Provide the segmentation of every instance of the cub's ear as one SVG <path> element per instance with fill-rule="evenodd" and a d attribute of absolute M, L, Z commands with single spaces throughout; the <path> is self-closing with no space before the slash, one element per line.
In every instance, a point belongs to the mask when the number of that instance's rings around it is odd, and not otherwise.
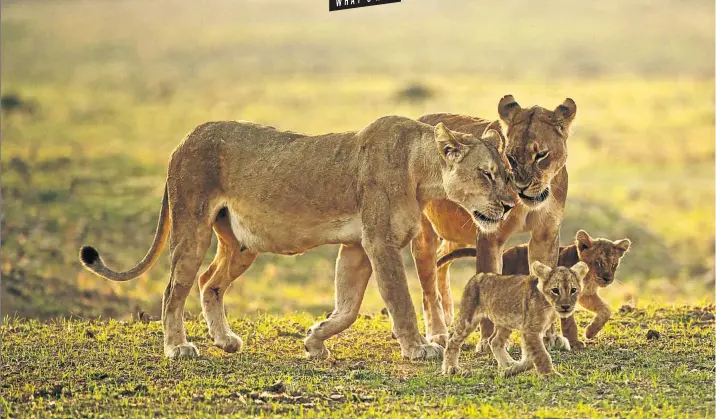
<path fill-rule="evenodd" d="M 566 98 L 564 102 L 555 108 L 554 113 L 554 120 L 556 125 L 558 129 L 566 139 L 570 127 L 575 118 L 577 109 L 576 104 L 571 98 Z"/>
<path fill-rule="evenodd" d="M 498 113 L 502 121 L 509 124 L 517 113 L 521 110 L 521 106 L 517 103 L 512 95 L 506 95 L 499 101 L 498 106 Z"/>
<path fill-rule="evenodd" d="M 622 239 L 617 241 L 613 242 L 616 249 L 622 254 L 628 251 L 632 242 L 628 239 Z"/>
<path fill-rule="evenodd" d="M 570 268 L 573 273 L 574 273 L 581 283 L 586 276 L 589 270 L 589 269 L 588 265 L 584 262 L 581 261 L 576 264 Z"/>
<path fill-rule="evenodd" d="M 546 281 L 549 277 L 550 273 L 552 272 L 552 268 L 538 261 L 536 261 L 531 264 L 531 270 L 538 278 L 542 282 Z"/>
<path fill-rule="evenodd" d="M 468 146 L 459 142 L 450 130 L 446 128 L 442 122 L 436 125 L 434 130 L 436 142 L 441 155 L 447 162 L 452 163 L 459 162 L 464 156 L 468 150 Z"/>
<path fill-rule="evenodd" d="M 483 134 L 481 138 L 483 140 L 494 146 L 501 155 L 504 149 L 504 139 L 502 135 L 495 129 L 487 129 Z"/>
<path fill-rule="evenodd" d="M 575 242 L 580 252 L 592 246 L 593 242 L 592 239 L 587 232 L 583 230 L 579 230 L 576 235 Z"/>

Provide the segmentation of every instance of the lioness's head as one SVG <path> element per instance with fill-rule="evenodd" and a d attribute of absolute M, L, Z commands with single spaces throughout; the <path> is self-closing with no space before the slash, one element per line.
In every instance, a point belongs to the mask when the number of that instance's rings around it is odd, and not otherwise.
<path fill-rule="evenodd" d="M 515 205 L 515 199 L 511 191 L 511 176 L 502 157 L 503 138 L 500 133 L 493 129 L 487 130 L 480 139 L 470 135 L 451 131 L 440 123 L 435 126 L 435 137 L 439 152 L 443 159 L 442 172 L 442 183 L 449 199 L 457 203 L 469 212 L 480 229 L 487 232 L 494 231 L 499 223 Z"/>
<path fill-rule="evenodd" d="M 615 272 L 619 265 L 621 259 L 630 248 L 631 242 L 629 239 L 624 239 L 613 241 L 607 239 L 599 238 L 593 239 L 585 230 L 579 230 L 576 235 L 575 242 L 580 261 L 585 262 L 589 268 L 589 276 L 595 279 L 596 283 L 601 287 L 605 287 L 611 284 L 615 278 Z"/>
<path fill-rule="evenodd" d="M 502 127 L 507 139 L 507 143 L 505 153 L 514 173 L 515 186 L 522 202 L 531 207 L 537 207 L 549 198 L 552 178 L 565 166 L 567 156 L 567 147 L 566 143 L 569 133 L 569 129 L 576 115 L 576 103 L 568 98 L 553 111 L 537 106 L 523 110 L 510 94 L 499 100 L 498 111 Z"/>
<path fill-rule="evenodd" d="M 538 261 L 534 261 L 531 266 L 531 270 L 538 277 L 538 289 L 552 305 L 560 317 L 566 318 L 572 315 L 578 299 L 583 287 L 583 281 L 589 269 L 584 262 L 579 262 L 570 268 L 562 267 L 557 267 L 553 269 Z"/>

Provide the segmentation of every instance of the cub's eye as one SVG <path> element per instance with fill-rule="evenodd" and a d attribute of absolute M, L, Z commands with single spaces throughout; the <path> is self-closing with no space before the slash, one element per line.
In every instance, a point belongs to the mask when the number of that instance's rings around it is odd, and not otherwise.
<path fill-rule="evenodd" d="M 552 288 L 551 291 L 553 293 L 556 295 L 559 295 L 560 293 L 560 292 L 559 288 Z"/>
<path fill-rule="evenodd" d="M 548 156 L 549 152 L 548 151 L 544 151 L 536 154 L 535 159 L 537 161 L 541 160 Z"/>
<path fill-rule="evenodd" d="M 493 181 L 494 181 L 494 177 L 492 173 L 492 172 L 487 171 L 485 170 L 481 170 L 481 172 L 488 180 Z"/>
<path fill-rule="evenodd" d="M 577 289 L 575 288 L 571 288 L 570 293 L 572 295 L 574 295 L 577 291 Z"/>
<path fill-rule="evenodd" d="M 602 268 L 603 268 L 603 264 L 602 261 L 597 261 L 596 263 L 597 267 Z"/>

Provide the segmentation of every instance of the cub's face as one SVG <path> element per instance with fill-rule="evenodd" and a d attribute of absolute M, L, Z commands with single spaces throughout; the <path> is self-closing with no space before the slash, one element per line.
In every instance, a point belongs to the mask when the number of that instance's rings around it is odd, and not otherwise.
<path fill-rule="evenodd" d="M 629 239 L 623 239 L 615 241 L 600 238 L 592 239 L 586 231 L 580 230 L 577 234 L 575 240 L 579 257 L 580 260 L 586 263 L 589 268 L 588 278 L 593 279 L 599 287 L 605 287 L 611 284 L 615 279 L 615 273 L 624 254 L 629 250 L 631 243 Z"/>
<path fill-rule="evenodd" d="M 583 280 L 588 271 L 587 265 L 583 262 L 579 262 L 571 268 L 561 267 L 551 268 L 536 260 L 531 266 L 533 272 L 538 278 L 538 287 L 540 291 L 550 303 L 560 317 L 567 318 L 573 314 L 578 299 L 583 287 Z"/>
<path fill-rule="evenodd" d="M 553 111 L 536 106 L 523 110 L 511 95 L 507 95 L 498 103 L 498 110 L 502 127 L 507 139 L 505 153 L 514 174 L 515 184 L 521 202 L 530 207 L 537 207 L 549 199 L 552 179 L 565 165 L 567 157 L 567 148 L 566 141 L 569 134 L 569 129 L 576 115 L 576 103 L 571 99 L 567 99 Z"/>
<path fill-rule="evenodd" d="M 449 199 L 457 203 L 470 213 L 474 221 L 481 230 L 487 232 L 494 231 L 515 204 L 515 197 L 511 185 L 511 176 L 501 155 L 502 137 L 494 130 L 489 130 L 479 139 L 471 135 L 450 131 L 441 123 L 435 127 L 435 136 L 438 150 L 443 159 L 442 172 L 443 186 Z"/>

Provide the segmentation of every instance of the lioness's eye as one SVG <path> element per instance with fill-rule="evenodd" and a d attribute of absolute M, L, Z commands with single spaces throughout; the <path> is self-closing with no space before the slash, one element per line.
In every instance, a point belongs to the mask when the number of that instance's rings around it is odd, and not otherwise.
<path fill-rule="evenodd" d="M 559 288 L 553 288 L 552 287 L 551 292 L 557 295 L 559 295 L 560 291 Z"/>
<path fill-rule="evenodd" d="M 492 173 L 492 172 L 487 171 L 485 170 L 481 170 L 482 173 L 488 180 L 493 181 L 494 181 L 494 177 Z"/>
<path fill-rule="evenodd" d="M 573 295 L 577 292 L 577 289 L 575 288 L 571 288 L 570 292 L 572 296 Z"/>
<path fill-rule="evenodd" d="M 513 169 L 517 167 L 518 166 L 518 162 L 517 161 L 513 156 L 509 155 L 508 154 L 507 158 L 510 164 Z"/>
<path fill-rule="evenodd" d="M 544 151 L 536 154 L 535 159 L 536 160 L 540 160 L 545 158 L 549 153 L 548 151 Z"/>

